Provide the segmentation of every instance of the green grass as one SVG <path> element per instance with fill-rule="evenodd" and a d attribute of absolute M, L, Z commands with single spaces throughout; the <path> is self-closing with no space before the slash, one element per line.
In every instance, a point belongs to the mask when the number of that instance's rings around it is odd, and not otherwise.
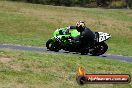
<path fill-rule="evenodd" d="M 131 66 L 132 68 L 132 63 L 116 61 L 117 60 L 111 60 L 89 56 L 90 57 L 77 55 L 63 54 L 51 53 L 52 54 L 46 53 L 39 53 L 31 52 L 19 51 L 5 50 L 1 49 L 0 52 L 0 87 L 9 88 L 56 88 L 82 88 L 125 88 L 131 88 L 132 86 L 132 84 L 90 84 L 82 86 L 81 86 L 77 84 L 75 79 L 76 77 L 76 73 L 79 65 L 81 64 L 87 71 L 87 73 L 98 74 L 128 74 L 132 75 L 132 71 Z"/>
<path fill-rule="evenodd" d="M 99 31 L 111 33 L 112 37 L 108 42 L 109 48 L 108 53 L 117 54 L 128 55 L 132 55 L 132 10 L 120 9 L 110 9 L 90 8 L 71 7 L 55 6 L 33 4 L 18 2 L 14 2 L 2 0 L 1 2 L 0 0 L 0 43 L 13 44 L 27 45 L 38 46 L 43 47 L 48 39 L 49 39 L 54 31 L 58 28 L 67 26 L 71 25 L 75 25 L 76 21 L 82 20 L 86 21 L 88 27 L 92 29 L 94 31 Z"/>

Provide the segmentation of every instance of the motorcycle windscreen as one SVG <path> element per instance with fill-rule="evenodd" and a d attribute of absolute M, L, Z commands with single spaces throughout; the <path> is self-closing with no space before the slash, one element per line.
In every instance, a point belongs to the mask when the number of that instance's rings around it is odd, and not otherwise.
<path fill-rule="evenodd" d="M 111 36 L 110 34 L 102 32 L 97 32 L 99 33 L 99 37 L 98 42 L 100 42 L 108 40 Z"/>

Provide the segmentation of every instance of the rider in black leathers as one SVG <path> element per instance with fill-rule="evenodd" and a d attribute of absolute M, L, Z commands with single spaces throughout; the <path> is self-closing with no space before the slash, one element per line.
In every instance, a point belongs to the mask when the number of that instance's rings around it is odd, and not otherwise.
<path fill-rule="evenodd" d="M 86 27 L 84 22 L 82 21 L 78 21 L 80 22 L 77 22 L 76 26 L 75 26 L 73 27 L 72 25 L 71 27 L 75 28 L 74 27 L 76 27 L 77 31 L 80 32 L 80 36 L 79 36 L 74 39 L 75 41 L 79 41 L 81 45 L 81 50 L 79 51 L 83 53 L 82 54 L 85 52 L 85 48 L 91 46 L 94 42 L 95 36 L 94 32 L 93 32 L 88 28 Z M 71 28 L 71 29 L 72 29 L 72 28 Z"/>

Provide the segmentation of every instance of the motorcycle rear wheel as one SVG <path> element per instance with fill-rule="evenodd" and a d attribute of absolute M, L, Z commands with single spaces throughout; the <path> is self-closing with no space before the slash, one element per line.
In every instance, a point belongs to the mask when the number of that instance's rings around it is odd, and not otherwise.
<path fill-rule="evenodd" d="M 90 52 L 89 53 L 94 56 L 98 56 L 103 54 L 107 51 L 108 47 L 108 45 L 104 42 L 99 43 L 95 44 L 92 51 Z"/>

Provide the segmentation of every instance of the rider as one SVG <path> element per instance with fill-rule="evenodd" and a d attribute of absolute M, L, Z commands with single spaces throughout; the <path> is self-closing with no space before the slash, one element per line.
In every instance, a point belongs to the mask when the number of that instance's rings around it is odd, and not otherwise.
<path fill-rule="evenodd" d="M 95 36 L 94 32 L 93 32 L 88 28 L 86 26 L 84 21 L 79 21 L 78 23 L 77 21 L 76 28 L 79 33 L 80 31 L 80 36 L 76 37 L 75 41 L 76 40 L 80 39 L 79 40 L 82 48 L 81 52 L 84 52 L 86 47 L 87 47 L 91 46 L 94 42 Z"/>
<path fill-rule="evenodd" d="M 87 44 L 91 45 L 92 44 L 93 44 L 95 36 L 94 32 L 93 32 L 88 28 L 85 26 L 85 22 L 81 21 L 79 21 L 78 23 L 77 21 L 76 28 L 79 33 L 80 31 L 80 36 L 79 37 L 81 41 L 84 46 Z"/>

